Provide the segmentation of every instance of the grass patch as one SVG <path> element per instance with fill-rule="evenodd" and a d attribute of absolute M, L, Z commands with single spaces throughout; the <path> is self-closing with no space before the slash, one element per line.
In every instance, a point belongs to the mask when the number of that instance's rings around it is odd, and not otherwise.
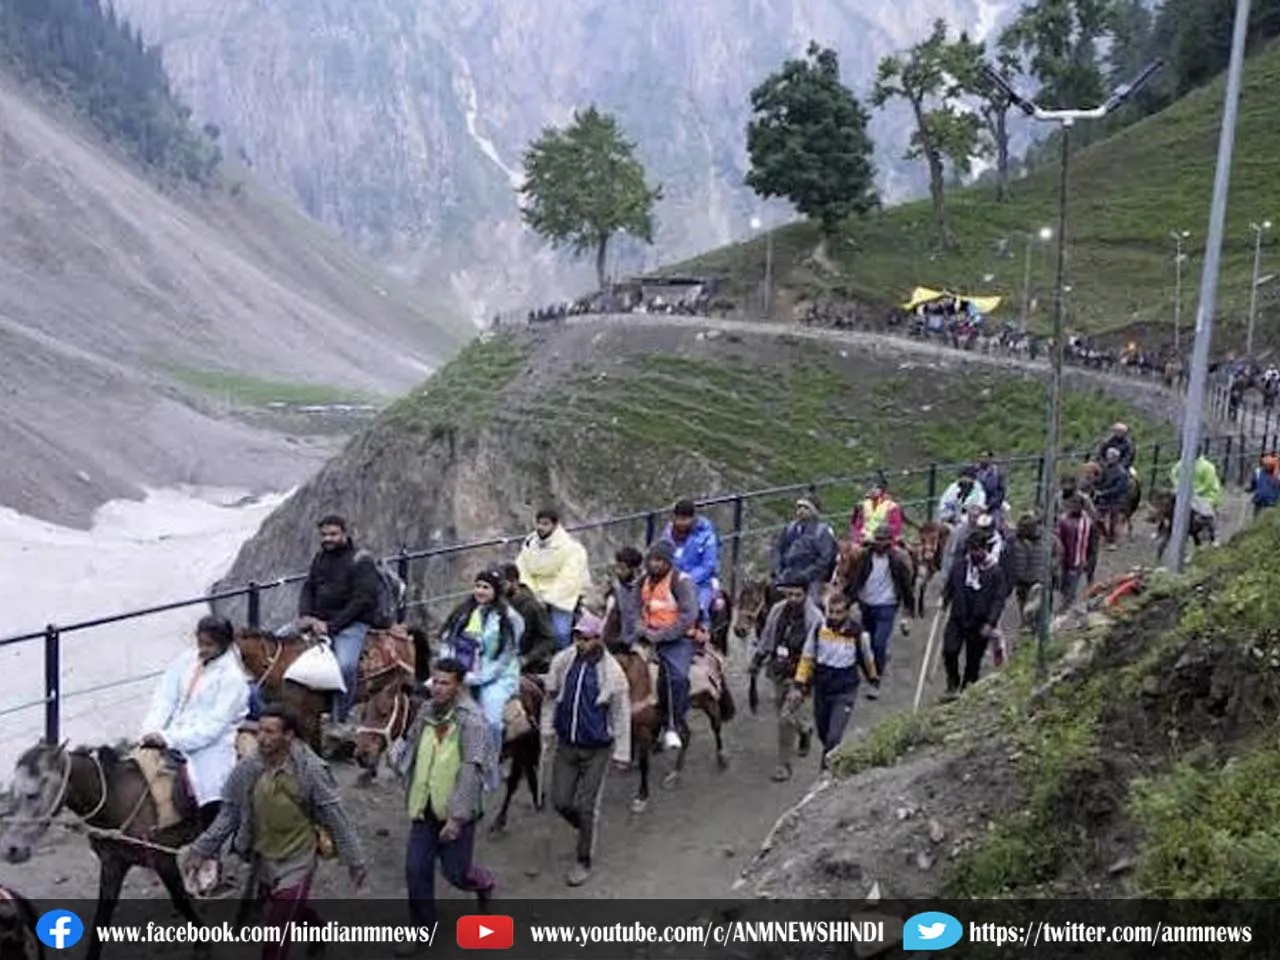
<path fill-rule="evenodd" d="M 1172 230 L 1191 230 L 1190 259 L 1184 277 L 1184 325 L 1191 330 L 1214 168 L 1223 92 L 1220 79 L 1157 114 L 1073 155 L 1070 165 L 1068 251 L 1071 326 L 1100 333 L 1141 323 L 1159 325 L 1170 336 L 1174 282 Z M 817 297 L 840 293 L 878 304 L 900 303 L 918 285 L 1005 296 L 999 317 L 1015 317 L 1021 310 L 1026 234 L 1056 223 L 1057 168 L 1053 165 L 1011 185 L 1011 201 L 995 204 L 987 188 L 953 192 L 948 203 L 958 248 L 949 254 L 933 250 L 929 207 L 925 201 L 900 205 L 849 224 L 845 241 L 828 254 L 838 272 L 831 275 L 809 261 L 819 239 L 814 226 L 800 223 L 774 232 L 775 286 L 795 296 Z M 1245 73 L 1218 300 L 1220 337 L 1240 338 L 1247 315 L 1254 243 L 1249 223 L 1280 212 L 1280 191 L 1273 174 L 1280 138 L 1275 90 L 1280 81 L 1280 48 L 1253 56 Z M 764 261 L 764 237 L 714 251 L 670 269 L 721 276 L 739 300 L 758 287 Z M 1040 303 L 1031 321 L 1042 326 L 1050 319 L 1054 245 L 1037 242 L 1032 254 L 1032 294 Z M 1280 303 L 1280 284 L 1268 284 L 1259 290 L 1262 338 L 1277 339 L 1265 319 Z M 1280 230 L 1264 240 L 1264 273 L 1274 269 Z"/>
<path fill-rule="evenodd" d="M 525 348 L 512 335 L 473 339 L 456 357 L 407 395 L 389 407 L 380 418 L 383 427 L 437 440 L 449 435 L 458 436 L 485 423 L 496 407 L 503 388 L 523 370 L 526 360 Z"/>
<path fill-rule="evenodd" d="M 363 404 L 373 402 L 366 395 L 325 384 L 278 381 L 260 378 L 245 374 L 195 368 L 171 364 L 163 364 L 165 371 L 179 383 L 216 399 L 223 399 L 236 406 L 260 408 L 275 403 L 297 406 L 340 404 Z"/>
<path fill-rule="evenodd" d="M 846 742 L 831 758 L 832 771 L 836 777 L 847 778 L 869 769 L 889 767 L 917 748 L 941 743 L 944 726 L 940 708 L 933 708 L 922 713 L 904 712 L 878 723 L 862 738 L 855 742 Z"/>

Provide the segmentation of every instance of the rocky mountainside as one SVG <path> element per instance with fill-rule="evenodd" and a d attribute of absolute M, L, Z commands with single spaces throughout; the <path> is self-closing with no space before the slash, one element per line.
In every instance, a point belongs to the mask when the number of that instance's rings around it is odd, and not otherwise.
<path fill-rule="evenodd" d="M 839 50 L 846 79 L 864 94 L 880 56 L 918 40 L 922 26 L 939 16 L 984 35 L 1018 5 L 1012 0 L 822 0 L 801 4 L 656 1 L 638 6 L 595 0 L 550 0 L 536 5 L 479 0 L 370 0 L 357 4 L 312 0 L 118 0 L 117 6 L 164 46 L 169 73 L 198 116 L 221 126 L 227 143 L 244 151 L 259 174 L 383 261 L 432 285 L 447 284 L 481 315 L 589 285 L 586 268 L 567 269 L 521 227 L 513 185 L 520 181 L 522 148 L 546 125 L 565 123 L 574 108 L 592 102 L 617 113 L 654 177 L 666 186 L 656 247 L 666 263 L 741 236 L 756 213 L 770 223 L 787 214 L 762 208 L 745 187 L 744 132 L 750 87 L 814 38 Z M 907 125 L 882 116 L 875 125 L 886 196 L 902 196 L 919 172 L 901 162 Z M 617 272 L 645 267 L 644 251 L 621 249 Z"/>
<path fill-rule="evenodd" d="M 307 476 L 328 446 L 305 443 L 228 414 L 263 413 L 274 403 L 377 401 L 406 389 L 455 353 L 471 333 L 470 325 L 384 275 L 319 226 L 255 187 L 232 163 L 210 188 L 157 188 L 134 164 L 63 110 L 0 74 L 0 351 L 6 359 L 0 441 L 7 462 L 0 480 L 0 504 L 56 522 L 87 524 L 95 506 L 110 498 L 140 496 L 144 487 L 191 483 L 285 489 Z"/>
<path fill-rule="evenodd" d="M 706 496 L 844 476 L 818 491 L 834 523 L 843 526 L 872 469 L 888 469 L 898 500 L 920 516 L 929 491 L 926 464 L 966 461 L 988 445 L 1012 457 L 1036 453 L 1043 437 L 1041 419 L 1023 411 L 1044 409 L 1041 369 L 1025 370 L 1006 362 L 863 334 L 832 343 L 789 326 L 632 316 L 584 320 L 547 332 L 522 331 L 475 343 L 420 388 L 391 407 L 269 517 L 242 550 L 223 583 L 267 582 L 304 567 L 315 546 L 314 520 L 334 510 L 353 520 L 359 541 L 380 553 L 520 533 L 543 502 L 558 502 L 568 523 L 582 523 L 671 503 L 680 496 Z M 1177 414 L 1165 395 L 1137 382 L 1107 383 L 1118 397 L 1100 395 L 1096 381 L 1075 370 L 1063 420 L 1068 444 L 1092 444 L 1106 425 L 1121 417 L 1150 442 L 1157 437 L 1164 414 Z M 502 548 L 413 563 L 414 619 L 436 618 L 474 570 L 514 551 Z M 741 546 L 744 565 L 753 565 L 792 509 L 794 493 L 747 502 Z M 644 517 L 589 534 L 585 539 L 600 564 L 621 544 L 644 542 Z M 1036 473 L 1034 461 L 1009 466 L 1012 502 L 1029 504 Z M 292 598 L 276 589 L 263 609 L 270 622 L 292 615 Z M 732 529 L 733 506 L 729 501 L 708 511 L 723 532 Z M 950 412 L 962 406 L 975 411 L 958 421 Z"/>

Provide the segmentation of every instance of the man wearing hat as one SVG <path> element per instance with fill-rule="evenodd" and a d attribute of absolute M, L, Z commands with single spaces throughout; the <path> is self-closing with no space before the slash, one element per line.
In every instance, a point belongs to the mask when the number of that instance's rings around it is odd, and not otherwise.
<path fill-rule="evenodd" d="M 648 551 L 645 574 L 640 585 L 640 627 L 637 639 L 650 643 L 660 663 L 659 700 L 665 704 L 667 724 L 660 743 L 666 749 L 678 749 L 683 745 L 679 732 L 684 727 L 690 693 L 689 673 L 693 656 L 692 636 L 699 618 L 697 591 L 691 579 L 674 567 L 674 546 L 668 541 L 658 541 Z"/>
<path fill-rule="evenodd" d="M 832 576 L 839 546 L 831 526 L 822 520 L 819 505 L 815 496 L 800 497 L 796 502 L 795 519 L 782 531 L 772 552 L 771 561 L 774 585 L 784 582 L 801 582 L 805 584 L 809 597 L 815 604 L 820 602 L 822 587 Z"/>
<path fill-rule="evenodd" d="M 1120 464 L 1126 472 L 1133 466 L 1135 455 L 1134 444 L 1129 434 L 1129 429 L 1125 423 L 1117 422 L 1112 426 L 1110 434 L 1100 447 L 1098 459 L 1099 463 L 1106 463 L 1108 449 L 1116 449 L 1119 453 L 1119 460 Z"/>
<path fill-rule="evenodd" d="M 938 514 L 939 521 L 953 525 L 959 523 L 966 509 L 975 506 L 985 510 L 986 506 L 986 496 L 982 485 L 977 482 L 978 469 L 972 465 L 966 465 L 959 470 L 957 478 L 944 492 L 940 498 Z"/>
<path fill-rule="evenodd" d="M 886 527 L 893 544 L 900 544 L 904 525 L 904 518 L 900 506 L 889 496 L 887 479 L 881 473 L 868 489 L 865 500 L 855 508 L 851 520 L 851 539 L 856 544 L 871 541 L 873 532 L 882 526 Z"/>
<path fill-rule="evenodd" d="M 554 656 L 546 680 L 547 705 L 541 712 L 542 741 L 555 743 L 551 785 L 552 806 L 577 832 L 576 861 L 565 877 L 567 885 L 579 886 L 590 877 L 601 800 L 611 757 L 615 766 L 626 770 L 631 757 L 631 714 L 628 681 L 621 667 L 601 641 L 603 623 L 593 614 L 583 613 L 573 627 L 573 645 Z"/>

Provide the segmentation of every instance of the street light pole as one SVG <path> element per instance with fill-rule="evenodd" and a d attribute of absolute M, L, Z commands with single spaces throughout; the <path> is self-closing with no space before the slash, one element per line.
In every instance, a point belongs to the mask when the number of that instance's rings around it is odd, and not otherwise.
<path fill-rule="evenodd" d="M 1250 295 L 1247 333 L 1246 356 L 1252 358 L 1256 317 L 1257 297 L 1259 282 L 1263 233 L 1271 228 L 1271 221 L 1266 220 L 1259 224 L 1250 222 L 1250 228 L 1255 234 L 1255 246 Z"/>
<path fill-rule="evenodd" d="M 1250 0 L 1237 0 L 1222 124 L 1220 135 L 1196 323 L 1196 336 L 1188 378 L 1188 385 L 1182 428 L 1182 445 L 1171 530 L 1165 561 L 1173 573 L 1181 572 L 1184 563 L 1185 541 L 1189 533 L 1193 474 L 1198 455 L 1213 327 L 1217 283 L 1224 231 L 1250 9 Z"/>
<path fill-rule="evenodd" d="M 1041 522 L 1041 542 L 1045 548 L 1041 572 L 1042 598 L 1037 626 L 1037 672 L 1042 678 L 1047 671 L 1047 649 L 1051 633 L 1053 606 L 1053 550 L 1049 548 L 1055 536 L 1057 468 L 1057 459 L 1061 433 L 1062 371 L 1065 349 L 1064 325 L 1069 144 L 1070 129 L 1079 120 L 1102 119 L 1121 106 L 1163 66 L 1163 60 L 1156 60 L 1143 69 L 1131 82 L 1117 87 L 1103 104 L 1090 109 L 1047 110 L 1019 94 L 998 71 L 984 64 L 984 71 L 989 81 L 1004 92 L 1010 104 L 1036 120 L 1058 124 L 1061 132 L 1061 152 L 1059 176 L 1057 269 L 1055 282 L 1052 357 L 1047 431 L 1040 496 Z"/>
<path fill-rule="evenodd" d="M 1183 243 L 1190 235 L 1188 230 L 1170 232 L 1176 244 L 1175 265 L 1175 303 L 1174 326 L 1174 354 L 1181 358 L 1181 345 L 1180 341 L 1181 331 L 1182 295 L 1182 268 L 1185 258 L 1183 251 Z"/>
<path fill-rule="evenodd" d="M 773 236 L 772 231 L 765 231 L 765 254 L 763 287 L 761 292 L 762 308 L 762 315 L 764 319 L 771 319 L 771 295 L 773 260 Z M 753 216 L 750 221 L 751 230 L 757 233 L 763 228 L 763 222 L 759 216 Z"/>

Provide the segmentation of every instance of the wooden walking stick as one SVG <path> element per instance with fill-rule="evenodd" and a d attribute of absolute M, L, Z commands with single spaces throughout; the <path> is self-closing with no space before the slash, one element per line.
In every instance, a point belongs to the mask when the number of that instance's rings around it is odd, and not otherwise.
<path fill-rule="evenodd" d="M 913 703 L 913 713 L 918 713 L 923 695 L 926 678 L 930 671 L 930 665 L 934 658 L 934 648 L 944 608 L 940 602 L 931 624 L 921 665 Z"/>

